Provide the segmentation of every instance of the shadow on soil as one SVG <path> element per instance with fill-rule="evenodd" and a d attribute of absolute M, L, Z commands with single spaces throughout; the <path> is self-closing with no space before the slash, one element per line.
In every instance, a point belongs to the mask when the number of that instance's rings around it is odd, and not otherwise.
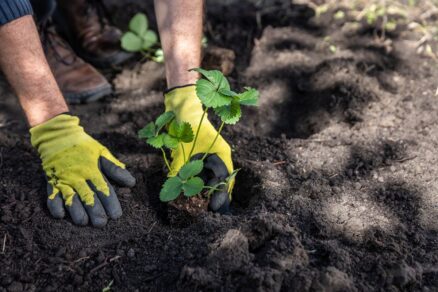
<path fill-rule="evenodd" d="M 265 106 L 273 107 L 269 111 L 271 115 L 275 113 L 276 118 L 270 126 L 272 130 L 267 134 L 274 137 L 279 137 L 282 133 L 291 138 L 306 138 L 321 131 L 333 122 L 343 122 L 353 126 L 357 123 L 363 121 L 363 110 L 370 102 L 378 100 L 379 88 L 372 88 L 372 82 L 363 77 L 368 76 L 376 79 L 381 89 L 394 93 L 397 89 L 386 76 L 390 70 L 385 64 L 390 63 L 394 66 L 399 66 L 396 57 L 382 53 L 372 55 L 378 60 L 367 59 L 368 61 L 352 58 L 337 58 L 326 60 L 312 68 L 286 67 L 268 71 L 260 72 L 256 79 L 265 84 L 274 83 L 282 84 L 287 87 L 280 103 Z"/>

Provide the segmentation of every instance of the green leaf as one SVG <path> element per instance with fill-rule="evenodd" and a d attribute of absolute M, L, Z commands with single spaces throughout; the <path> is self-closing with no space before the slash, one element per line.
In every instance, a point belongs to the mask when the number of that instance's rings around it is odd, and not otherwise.
<path fill-rule="evenodd" d="M 155 123 L 158 128 L 161 128 L 166 125 L 170 122 L 175 118 L 175 114 L 171 111 L 169 111 L 162 114 L 156 119 Z"/>
<path fill-rule="evenodd" d="M 124 33 L 121 39 L 121 45 L 123 49 L 129 52 L 137 52 L 141 50 L 142 46 L 143 40 L 132 32 L 127 32 L 125 33 Z"/>
<path fill-rule="evenodd" d="M 187 180 L 187 179 L 197 175 L 201 172 L 204 166 L 204 164 L 202 160 L 195 160 L 188 162 L 184 165 L 182 167 L 179 171 L 178 176 L 183 180 Z"/>
<path fill-rule="evenodd" d="M 150 138 L 154 136 L 156 131 L 155 124 L 152 122 L 151 122 L 145 126 L 145 127 L 138 131 L 138 137 L 141 138 Z"/>
<path fill-rule="evenodd" d="M 232 98 L 228 96 L 222 94 L 218 92 L 214 84 L 207 80 L 203 79 L 199 79 L 196 83 L 196 92 L 202 103 L 207 107 L 215 108 L 218 107 L 227 105 L 231 103 Z"/>
<path fill-rule="evenodd" d="M 244 92 L 239 94 L 238 96 L 239 102 L 241 105 L 256 106 L 258 105 L 259 95 L 259 91 L 253 88 L 247 87 L 246 87 Z"/>
<path fill-rule="evenodd" d="M 227 183 L 233 180 L 233 178 L 234 180 L 237 174 L 240 170 L 241 169 L 235 169 L 225 180 Z"/>
<path fill-rule="evenodd" d="M 153 46 L 157 43 L 157 36 L 155 32 L 150 30 L 147 30 L 142 36 L 143 41 L 142 45 L 142 49 L 146 50 Z"/>
<path fill-rule="evenodd" d="M 146 31 L 148 27 L 148 21 L 146 15 L 142 13 L 137 13 L 137 14 L 133 16 L 129 23 L 129 29 L 133 32 L 137 34 L 139 36 L 143 36 L 143 35 Z"/>
<path fill-rule="evenodd" d="M 152 137 L 148 139 L 147 138 L 147 143 L 153 147 L 156 148 L 160 148 L 164 146 L 164 138 L 166 134 L 161 134 L 155 137 Z"/>
<path fill-rule="evenodd" d="M 165 146 L 170 149 L 174 149 L 178 147 L 178 139 L 175 138 L 167 134 L 164 134 L 164 136 L 163 141 Z"/>
<path fill-rule="evenodd" d="M 214 109 L 215 113 L 219 116 L 224 123 L 229 124 L 236 124 L 239 120 L 241 116 L 241 110 L 240 105 L 237 101 L 233 101 L 230 105 L 228 105 L 220 107 Z"/>
<path fill-rule="evenodd" d="M 195 71 L 201 74 L 205 79 L 199 79 L 196 84 L 196 92 L 202 103 L 207 107 L 211 107 L 213 108 L 221 106 L 228 105 L 231 101 L 231 97 L 220 92 L 221 91 L 230 94 L 230 86 L 227 80 L 221 72 L 217 70 L 212 70 L 208 71 L 201 68 L 195 68 L 190 71 Z"/>
<path fill-rule="evenodd" d="M 233 97 L 237 97 L 238 95 L 237 93 L 231 90 L 225 89 L 226 88 L 222 88 L 218 90 L 218 92 L 226 96 Z"/>
<path fill-rule="evenodd" d="M 182 142 L 189 143 L 193 141 L 194 139 L 194 134 L 191 125 L 187 122 L 183 122 L 182 124 L 182 128 L 179 133 L 179 138 Z"/>
<path fill-rule="evenodd" d="M 200 193 L 202 190 L 204 186 L 204 182 L 201 178 L 197 177 L 192 177 L 183 184 L 182 189 L 184 191 L 184 195 L 187 197 L 191 197 Z"/>
<path fill-rule="evenodd" d="M 153 61 L 159 63 L 163 63 L 164 61 L 164 53 L 162 49 L 157 49 L 155 52 L 153 57 L 152 58 Z"/>
<path fill-rule="evenodd" d="M 230 86 L 227 79 L 224 76 L 221 71 L 215 70 L 205 70 L 201 68 L 192 68 L 194 69 L 190 69 L 190 71 L 195 71 L 199 73 L 212 83 L 217 90 L 221 89 L 225 89 L 230 90 Z"/>
<path fill-rule="evenodd" d="M 172 177 L 167 179 L 165 183 L 164 183 L 160 192 L 160 200 L 164 202 L 168 202 L 174 200 L 178 197 L 182 190 L 182 186 L 183 184 L 180 178 L 178 177 Z"/>
<path fill-rule="evenodd" d="M 178 139 L 180 141 L 187 143 L 192 142 L 194 138 L 194 134 L 191 125 L 187 122 L 179 122 L 175 120 L 173 120 L 169 127 L 169 134 L 174 137 Z"/>

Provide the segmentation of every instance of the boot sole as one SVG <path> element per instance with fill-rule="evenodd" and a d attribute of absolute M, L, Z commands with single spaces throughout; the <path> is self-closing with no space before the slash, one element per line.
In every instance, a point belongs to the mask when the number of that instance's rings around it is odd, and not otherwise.
<path fill-rule="evenodd" d="M 106 84 L 98 88 L 78 93 L 63 93 L 64 96 L 66 100 L 69 104 L 79 104 L 93 102 L 99 100 L 104 97 L 111 94 L 112 93 L 112 89 L 110 85 Z"/>

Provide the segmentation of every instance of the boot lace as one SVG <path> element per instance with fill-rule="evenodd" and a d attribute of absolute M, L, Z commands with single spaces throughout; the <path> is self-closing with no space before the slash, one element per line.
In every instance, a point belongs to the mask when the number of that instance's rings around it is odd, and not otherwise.
<path fill-rule="evenodd" d="M 89 0 L 89 5 L 87 5 L 86 12 L 85 14 L 88 19 L 94 16 L 97 16 L 100 25 L 100 29 L 102 32 L 105 28 L 105 27 L 112 24 L 110 14 L 106 6 L 103 2 L 102 0 Z"/>
<path fill-rule="evenodd" d="M 47 55 L 51 51 L 56 60 L 68 66 L 74 64 L 77 57 L 70 47 L 56 32 L 54 28 L 49 21 L 46 22 L 39 25 L 39 29 L 42 43 L 44 51 Z M 62 56 L 58 51 L 60 47 L 64 48 L 67 51 L 71 53 L 66 56 Z"/>

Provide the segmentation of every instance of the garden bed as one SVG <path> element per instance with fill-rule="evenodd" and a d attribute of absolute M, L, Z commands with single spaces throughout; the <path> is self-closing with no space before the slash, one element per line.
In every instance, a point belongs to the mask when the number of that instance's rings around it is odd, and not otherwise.
<path fill-rule="evenodd" d="M 0 291 L 99 291 L 111 283 L 113 291 L 209 291 L 434 291 L 438 285 L 438 105 L 436 96 L 438 69 L 433 59 L 419 56 L 414 35 L 402 32 L 387 36 L 387 42 L 378 39 L 373 31 L 349 31 L 341 29 L 343 24 L 323 17 L 316 22 L 311 6 L 283 1 L 259 8 L 248 1 L 232 1 L 227 5 L 220 5 L 221 1 L 207 1 L 208 15 L 206 34 L 211 44 L 234 50 L 236 54 L 235 68 L 229 78 L 233 86 L 249 85 L 260 90 L 260 107 L 244 110 L 245 119 L 233 128 L 225 128 L 223 136 L 232 144 L 235 166 L 242 169 L 237 176 L 231 215 L 204 213 L 190 220 L 174 221 L 175 212 L 159 201 L 158 195 L 166 174 L 159 152 L 137 138 L 137 131 L 163 111 L 164 70 L 162 65 L 151 62 L 127 65 L 110 73 L 117 91 L 116 95 L 94 104 L 72 106 L 72 113 L 79 115 L 86 130 L 105 145 L 126 164 L 138 181 L 133 189 L 117 188 L 124 213 L 123 217 L 101 229 L 73 226 L 71 220 L 53 220 L 46 209 L 45 184 L 39 160 L 31 145 L 17 106 L 3 82 L 0 91 Z M 150 5 L 128 0 L 127 11 L 150 10 Z M 128 21 L 119 15 L 120 24 Z"/>

